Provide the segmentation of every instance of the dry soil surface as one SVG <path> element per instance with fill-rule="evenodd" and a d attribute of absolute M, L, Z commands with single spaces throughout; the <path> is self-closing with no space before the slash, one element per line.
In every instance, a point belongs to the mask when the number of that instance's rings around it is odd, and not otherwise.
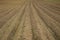
<path fill-rule="evenodd" d="M 5 0 L 0 0 L 0 40 L 60 40 L 60 3 L 55 3 L 49 2 L 42 0 L 21 0 L 15 1 L 17 0 L 13 1 L 15 0 L 11 1 L 13 0 L 9 1 L 7 0 L 3 1 Z"/>

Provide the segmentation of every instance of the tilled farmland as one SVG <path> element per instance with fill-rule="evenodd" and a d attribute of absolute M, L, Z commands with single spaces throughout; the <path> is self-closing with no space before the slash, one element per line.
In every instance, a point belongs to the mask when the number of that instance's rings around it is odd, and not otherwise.
<path fill-rule="evenodd" d="M 60 40 L 60 2 L 49 2 L 45 0 L 0 0 L 0 40 Z"/>

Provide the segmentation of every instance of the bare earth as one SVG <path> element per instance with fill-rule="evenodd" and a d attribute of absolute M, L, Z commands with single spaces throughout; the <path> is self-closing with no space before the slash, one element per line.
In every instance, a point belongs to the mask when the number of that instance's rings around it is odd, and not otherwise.
<path fill-rule="evenodd" d="M 0 40 L 60 40 L 60 3 L 55 2 L 57 3 L 54 2 L 52 3 L 53 2 L 49 2 L 42 0 L 19 0 L 15 1 L 17 0 L 13 1 L 15 0 L 11 1 L 13 0 L 9 1 L 7 0 L 3 1 L 5 0 L 0 0 Z"/>

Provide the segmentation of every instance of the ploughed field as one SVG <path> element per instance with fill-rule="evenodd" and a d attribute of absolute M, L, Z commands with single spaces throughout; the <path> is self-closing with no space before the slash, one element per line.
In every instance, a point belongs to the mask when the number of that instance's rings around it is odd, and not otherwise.
<path fill-rule="evenodd" d="M 60 40 L 60 2 L 54 2 L 43 0 L 0 0 L 0 40 Z"/>

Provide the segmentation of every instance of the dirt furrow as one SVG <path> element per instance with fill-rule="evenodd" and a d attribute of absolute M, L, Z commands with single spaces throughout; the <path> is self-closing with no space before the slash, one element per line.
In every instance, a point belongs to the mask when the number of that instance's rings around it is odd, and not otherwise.
<path fill-rule="evenodd" d="M 59 28 L 59 23 L 58 23 L 55 21 L 50 18 L 52 17 L 50 17 L 42 10 L 35 6 L 37 8 L 35 8 L 37 12 L 38 10 L 38 14 L 48 27 L 53 31 L 54 35 L 55 37 L 56 35 L 56 39 L 59 39 L 60 31 L 59 32 L 60 26 Z M 47 20 L 47 18 L 48 18 L 48 19 Z"/>
<path fill-rule="evenodd" d="M 33 14 L 34 17 L 36 22 L 36 27 L 37 25 L 36 30 L 38 34 L 37 33 L 38 37 L 42 38 L 40 39 L 42 40 L 55 40 L 55 39 L 52 34 L 51 32 L 52 31 L 48 29 L 50 28 L 47 28 L 45 24 L 42 20 L 43 19 L 39 18 L 38 14 L 35 8 L 32 6 Z M 37 39 L 37 40 L 41 40 L 39 39 Z M 34 27 L 35 27 L 35 26 L 34 25 Z"/>
<path fill-rule="evenodd" d="M 1 33 L 0 31 L 1 34 L 0 35 L 2 37 L 1 40 L 7 40 L 7 38 L 9 34 L 13 29 L 16 25 L 19 25 L 17 24 L 16 24 L 19 19 L 23 14 L 21 12 L 24 10 L 25 6 L 22 6 L 24 7 L 20 10 L 22 11 L 18 13 L 20 14 L 14 15 L 16 16 L 12 17 L 13 18 L 9 20 L 11 21 L 9 21 L 3 26 L 4 27 L 0 29 Z M 2 30 L 2 31 L 1 32 L 1 30 Z M 4 35 L 3 36 L 3 34 L 4 34 Z M 6 36 L 6 34 L 7 34 L 7 35 Z"/>

